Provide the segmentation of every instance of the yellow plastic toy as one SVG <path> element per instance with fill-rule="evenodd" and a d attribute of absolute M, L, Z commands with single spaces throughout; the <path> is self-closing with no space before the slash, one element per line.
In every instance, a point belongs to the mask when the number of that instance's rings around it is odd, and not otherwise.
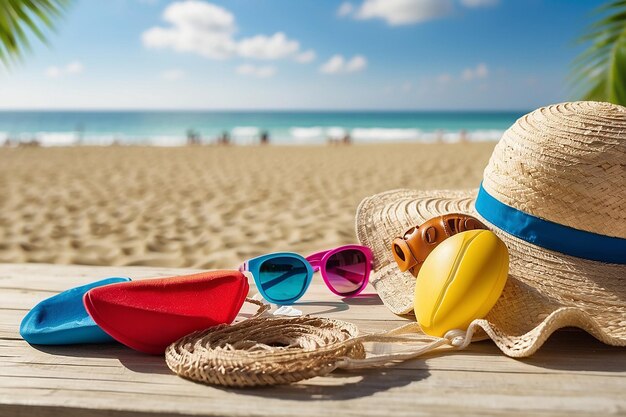
<path fill-rule="evenodd" d="M 442 337 L 449 331 L 455 329 L 466 330 L 474 319 L 484 318 L 494 305 L 499 297 L 507 280 L 509 261 L 508 251 L 505 245 L 493 232 L 486 230 L 470 230 L 450 237 L 439 244 L 425 260 L 418 274 L 415 290 L 414 307 L 416 318 L 425 334 Z"/>

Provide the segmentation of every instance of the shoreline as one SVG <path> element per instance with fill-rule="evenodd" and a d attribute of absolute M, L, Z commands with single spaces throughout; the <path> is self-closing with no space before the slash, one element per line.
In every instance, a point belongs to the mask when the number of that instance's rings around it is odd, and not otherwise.
<path fill-rule="evenodd" d="M 148 144 L 142 143 L 114 143 L 106 145 L 100 145 L 85 143 L 80 143 L 69 145 L 57 145 L 35 144 L 26 142 L 14 143 L 7 145 L 0 144 L 0 149 L 22 149 L 27 148 L 31 149 L 35 148 L 48 149 L 70 149 L 74 148 L 95 149 L 118 148 L 199 148 L 261 148 L 268 147 L 301 148 L 312 147 L 310 148 L 359 147 L 394 146 L 415 146 L 464 145 L 490 143 L 494 145 L 498 142 L 490 139 L 479 140 L 451 142 L 439 141 L 441 142 L 430 141 L 389 141 L 353 142 L 347 144 L 339 142 L 309 143 L 270 143 L 266 144 L 256 143 L 231 143 L 226 145 L 215 143 L 185 144 L 171 145 Z"/>
<path fill-rule="evenodd" d="M 348 137 L 350 144 L 366 145 L 371 144 L 397 144 L 462 143 L 497 142 L 505 131 L 496 129 L 468 131 L 463 129 L 454 131 L 439 130 L 435 131 L 418 131 L 414 129 L 388 129 L 387 137 L 378 129 L 369 129 L 361 132 L 357 132 L 345 130 L 346 133 L 324 136 L 309 136 L 305 133 L 295 133 L 291 136 L 270 137 L 267 144 L 283 146 L 322 146 L 339 142 Z M 129 136 L 109 134 L 85 136 L 74 132 L 47 132 L 25 133 L 11 136 L 5 132 L 0 132 L 0 147 L 12 147 L 29 146 L 54 147 L 90 146 L 94 147 L 129 146 L 178 147 L 184 146 L 195 145 L 207 146 L 220 145 L 220 135 L 206 136 L 155 135 L 139 136 Z M 231 135 L 230 144 L 237 146 L 248 146 L 262 144 L 258 134 L 243 136 Z"/>

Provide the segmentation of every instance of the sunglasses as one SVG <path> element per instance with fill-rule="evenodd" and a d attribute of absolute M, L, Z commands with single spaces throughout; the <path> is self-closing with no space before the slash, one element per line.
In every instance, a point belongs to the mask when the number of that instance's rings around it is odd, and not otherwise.
<path fill-rule="evenodd" d="M 311 283 L 314 272 L 320 271 L 326 285 L 334 293 L 343 297 L 355 297 L 367 286 L 372 265 L 373 255 L 369 248 L 357 245 L 347 245 L 326 251 L 315 253 L 305 258 L 296 253 L 286 252 L 267 254 L 248 260 L 238 268 L 241 272 L 248 271 L 253 275 L 257 287 L 260 293 L 267 301 L 279 305 L 289 305 L 294 303 L 302 297 Z"/>

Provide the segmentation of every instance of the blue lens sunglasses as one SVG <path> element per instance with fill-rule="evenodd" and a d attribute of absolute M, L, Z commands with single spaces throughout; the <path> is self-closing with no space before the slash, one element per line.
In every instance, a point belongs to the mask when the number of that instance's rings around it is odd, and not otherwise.
<path fill-rule="evenodd" d="M 280 252 L 268 254 L 253 258 L 245 262 L 238 269 L 242 272 L 248 271 L 252 274 L 258 291 L 267 301 L 279 305 L 289 305 L 293 304 L 304 295 L 310 284 L 314 273 L 319 270 L 326 284 L 331 291 L 339 296 L 350 297 L 358 295 L 368 284 L 372 263 L 372 253 L 369 248 L 358 245 L 349 245 L 313 254 L 305 258 L 297 253 L 289 252 Z"/>

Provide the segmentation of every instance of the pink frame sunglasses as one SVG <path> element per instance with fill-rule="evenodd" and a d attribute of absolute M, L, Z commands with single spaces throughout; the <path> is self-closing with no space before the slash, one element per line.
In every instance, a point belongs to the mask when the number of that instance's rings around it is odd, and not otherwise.
<path fill-rule="evenodd" d="M 369 282 L 369 276 L 372 268 L 373 260 L 372 250 L 367 247 L 358 245 L 346 245 L 337 248 L 312 254 L 305 258 L 311 265 L 314 272 L 320 271 L 326 285 L 334 294 L 345 297 L 353 297 L 361 293 L 365 288 Z M 361 252 L 365 257 L 365 271 L 355 270 L 351 270 L 351 265 L 335 265 L 333 261 L 336 254 L 347 251 L 354 251 Z M 356 290 L 345 292 L 339 291 L 334 274 L 334 269 L 341 269 L 342 278 L 356 284 L 361 281 L 360 287 Z M 329 261 L 333 264 L 329 266 Z"/>

